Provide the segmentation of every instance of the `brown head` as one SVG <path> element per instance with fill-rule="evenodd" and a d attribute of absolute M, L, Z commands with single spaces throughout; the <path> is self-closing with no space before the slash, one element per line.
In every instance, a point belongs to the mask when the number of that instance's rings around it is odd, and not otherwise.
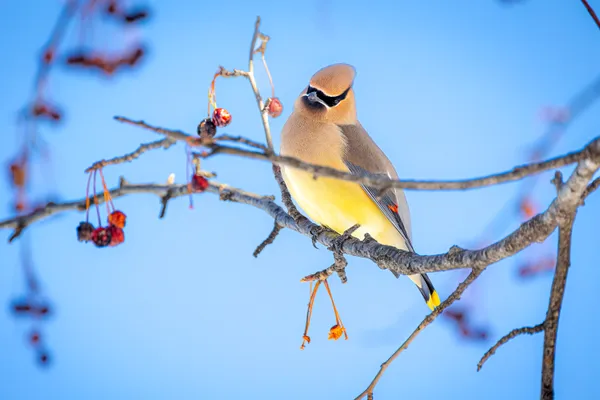
<path fill-rule="evenodd" d="M 295 103 L 295 111 L 315 120 L 340 124 L 352 124 L 356 122 L 356 111 L 354 93 L 352 87 L 356 72 L 353 66 L 341 63 L 328 66 L 316 72 L 312 77 L 308 85 L 301 94 Z"/>

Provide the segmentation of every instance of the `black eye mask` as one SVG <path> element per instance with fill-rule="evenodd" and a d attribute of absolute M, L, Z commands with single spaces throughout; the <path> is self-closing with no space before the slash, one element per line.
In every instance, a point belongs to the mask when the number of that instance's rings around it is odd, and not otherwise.
<path fill-rule="evenodd" d="M 340 103 L 341 101 L 345 99 L 351 87 L 349 87 L 341 94 L 337 96 L 328 96 L 321 91 L 309 85 L 306 94 L 310 93 L 315 92 L 317 93 L 317 97 L 325 103 L 329 108 L 334 107 Z"/>

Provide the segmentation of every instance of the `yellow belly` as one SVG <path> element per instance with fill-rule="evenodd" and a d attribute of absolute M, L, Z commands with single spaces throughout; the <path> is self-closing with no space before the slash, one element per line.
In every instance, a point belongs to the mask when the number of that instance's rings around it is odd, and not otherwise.
<path fill-rule="evenodd" d="M 331 178 L 321 177 L 314 179 L 312 174 L 301 170 L 289 168 L 282 168 L 283 175 L 292 196 L 303 210 L 313 221 L 326 226 L 340 234 L 357 223 L 361 226 L 352 235 L 362 240 L 367 232 L 381 244 L 393 246 L 404 250 L 408 250 L 404 241 L 400 234 L 363 189 L 358 184 Z"/>

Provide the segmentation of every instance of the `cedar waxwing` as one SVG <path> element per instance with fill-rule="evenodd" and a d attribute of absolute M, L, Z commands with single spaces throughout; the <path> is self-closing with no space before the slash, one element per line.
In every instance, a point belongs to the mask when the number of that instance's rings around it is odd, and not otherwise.
<path fill-rule="evenodd" d="M 280 151 L 281 155 L 294 157 L 309 163 L 326 166 L 357 174 L 376 174 L 398 179 L 397 173 L 389 160 L 368 134 L 357 119 L 354 93 L 352 87 L 355 75 L 354 67 L 347 64 L 335 64 L 317 71 L 310 80 L 309 84 L 295 101 L 293 111 L 283 128 Z M 282 174 L 292 196 L 299 205 L 312 220 L 341 234 L 356 224 L 361 225 L 352 235 L 362 240 L 367 232 L 380 243 L 408 251 L 413 251 L 409 210 L 403 190 L 391 189 L 379 197 L 378 190 L 364 185 L 327 177 L 314 178 L 310 172 L 283 166 Z M 432 310 L 440 304 L 440 299 L 426 273 L 408 276 L 418 287 L 428 306 Z"/>

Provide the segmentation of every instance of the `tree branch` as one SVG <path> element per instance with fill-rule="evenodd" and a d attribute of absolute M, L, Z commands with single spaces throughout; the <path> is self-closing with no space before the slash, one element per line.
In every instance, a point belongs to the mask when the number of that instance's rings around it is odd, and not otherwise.
<path fill-rule="evenodd" d="M 36 222 L 56 214 L 68 211 L 85 211 L 86 199 L 82 199 L 61 203 L 50 202 L 43 207 L 37 208 L 28 214 L 7 219 L 0 222 L 0 229 L 14 229 L 15 231 L 9 238 L 10 243 L 19 236 L 25 228 Z M 131 184 L 121 177 L 119 186 L 110 190 L 110 194 L 113 199 L 131 194 L 154 194 L 160 197 L 161 199 L 168 195 L 169 199 L 183 196 L 189 194 L 188 185 L 186 184 L 177 185 L 155 184 Z M 230 199 L 249 204 L 261 204 L 261 202 L 270 203 L 275 199 L 271 196 L 262 196 L 236 188 L 214 181 L 210 181 L 206 192 L 212 193 L 220 195 L 224 192 L 231 193 Z M 99 204 L 104 203 L 104 197 L 100 195 L 97 199 Z M 90 202 L 93 202 L 93 196 L 90 196 Z"/>
<path fill-rule="evenodd" d="M 514 255 L 535 242 L 542 242 L 555 230 L 559 222 L 563 220 L 565 215 L 572 214 L 579 205 L 581 197 L 594 173 L 600 166 L 600 140 L 596 140 L 586 147 L 586 152 L 591 157 L 581 161 L 546 211 L 533 217 L 503 239 L 479 250 L 459 250 L 443 254 L 423 256 L 400 250 L 394 247 L 383 245 L 371 240 L 360 240 L 352 237 L 344 240 L 340 247 L 342 253 L 372 260 L 382 269 L 387 269 L 403 275 L 467 268 L 480 268 Z M 224 190 L 228 190 L 228 199 L 253 206 L 264 211 L 280 225 L 312 238 L 328 248 L 332 246 L 339 235 L 329 230 L 318 230 L 319 226 L 314 224 L 305 218 L 297 222 L 270 198 L 248 193 L 222 184 L 212 182 L 206 191 L 219 194 Z M 30 214 L 16 217 L 0 222 L 0 228 L 22 229 L 34 222 L 57 212 L 76 209 L 84 210 L 84 199 L 77 202 L 58 204 L 51 204 Z M 142 185 L 128 190 L 112 189 L 118 194 L 150 191 L 164 195 L 169 185 Z M 187 187 L 183 184 L 178 190 L 173 189 L 173 197 L 187 193 Z"/>
<path fill-rule="evenodd" d="M 570 261 L 572 230 L 575 216 L 575 212 L 562 222 L 559 228 L 557 265 L 553 280 L 549 304 L 544 325 L 544 335 L 542 376 L 541 399 L 548 400 L 554 399 L 554 382 L 555 360 L 556 344 L 560 313 L 562 305 Z"/>
<path fill-rule="evenodd" d="M 209 148 L 210 152 L 202 155 L 206 158 L 219 154 L 226 154 L 272 162 L 280 166 L 284 165 L 304 170 L 312 173 L 317 177 L 329 177 L 379 188 L 383 190 L 393 188 L 420 190 L 462 190 L 489 186 L 521 180 L 525 177 L 572 164 L 588 158 L 591 144 L 581 150 L 540 162 L 532 163 L 516 167 L 509 171 L 486 176 L 462 180 L 437 181 L 431 180 L 394 180 L 385 176 L 375 177 L 349 173 L 329 167 L 306 163 L 296 158 L 249 150 L 217 144 L 218 141 L 255 142 L 239 137 L 218 136 L 212 139 L 201 140 L 191 135 L 178 131 L 153 126 L 141 121 L 135 121 L 125 117 L 117 116 L 116 120 L 138 126 L 196 146 L 203 146 Z M 600 147 L 600 137 L 594 140 L 598 143 L 594 147 Z"/>

